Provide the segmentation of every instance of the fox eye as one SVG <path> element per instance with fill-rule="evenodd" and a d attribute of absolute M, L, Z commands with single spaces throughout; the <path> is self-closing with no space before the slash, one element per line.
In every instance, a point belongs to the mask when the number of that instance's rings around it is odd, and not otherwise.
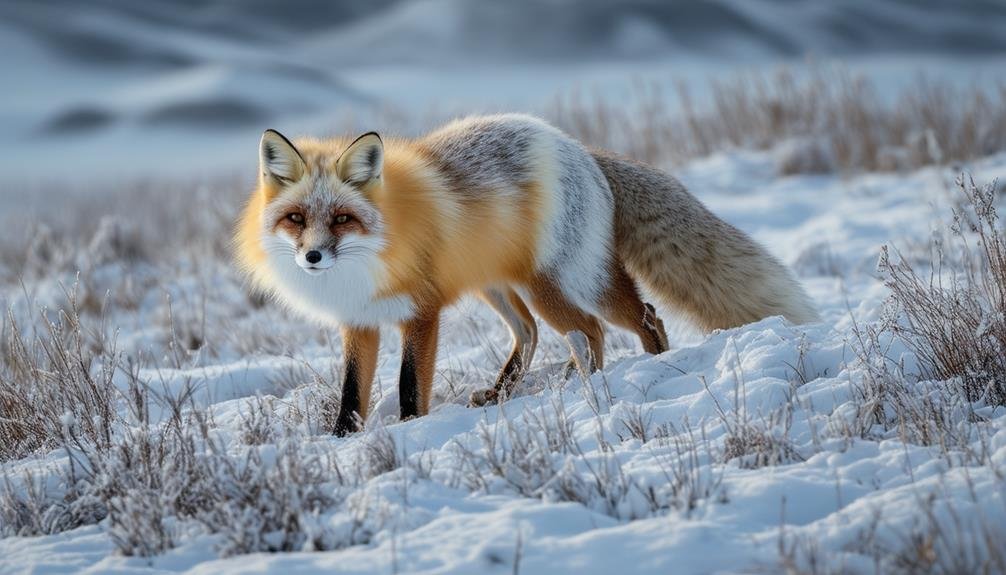
<path fill-rule="evenodd" d="M 296 224 L 303 224 L 305 220 L 303 215 L 299 213 L 294 212 L 287 215 L 286 219 Z"/>
<path fill-rule="evenodd" d="M 339 214 L 334 219 L 334 224 L 344 224 L 350 221 L 351 217 L 347 214 Z"/>

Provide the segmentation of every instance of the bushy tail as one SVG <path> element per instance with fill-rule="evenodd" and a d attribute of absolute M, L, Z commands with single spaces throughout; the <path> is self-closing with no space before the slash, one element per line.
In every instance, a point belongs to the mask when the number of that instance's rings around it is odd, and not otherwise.
<path fill-rule="evenodd" d="M 673 177 L 657 169 L 601 151 L 592 151 L 593 155 L 605 175 L 614 194 L 616 247 L 618 257 L 631 276 L 641 283 L 667 307 L 682 310 L 704 330 L 733 327 L 774 315 L 781 315 L 795 323 L 815 322 L 819 317 L 809 298 L 790 271 L 762 247 L 741 231 L 714 215 Z"/>

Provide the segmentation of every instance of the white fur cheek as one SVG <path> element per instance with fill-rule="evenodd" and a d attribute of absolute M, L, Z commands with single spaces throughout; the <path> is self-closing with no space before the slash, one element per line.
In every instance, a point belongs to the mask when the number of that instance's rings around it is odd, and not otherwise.
<path fill-rule="evenodd" d="M 261 238 L 263 248 L 269 255 L 289 254 L 292 259 L 295 255 L 297 250 L 295 241 L 282 231 L 275 233 L 264 233 Z"/>
<path fill-rule="evenodd" d="M 341 263 L 353 266 L 361 266 L 367 269 L 377 285 L 381 284 L 387 275 L 385 267 L 378 254 L 386 247 L 386 243 L 382 238 L 372 235 L 346 234 L 341 239 L 336 249 L 337 255 L 337 265 Z"/>
<path fill-rule="evenodd" d="M 413 315 L 414 304 L 409 296 L 377 297 L 384 269 L 375 249 L 384 245 L 379 239 L 355 236 L 345 238 L 339 247 L 340 254 L 332 267 L 323 273 L 315 275 L 308 274 L 296 264 L 291 246 L 276 238 L 265 243 L 270 287 L 281 302 L 311 320 L 328 325 L 378 326 L 384 324 L 402 322 Z"/>

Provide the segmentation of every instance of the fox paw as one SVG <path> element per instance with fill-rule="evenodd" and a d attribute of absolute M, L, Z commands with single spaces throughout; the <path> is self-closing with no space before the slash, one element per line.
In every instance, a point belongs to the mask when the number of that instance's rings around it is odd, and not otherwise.
<path fill-rule="evenodd" d="M 485 389 L 473 391 L 470 396 L 469 407 L 481 407 L 485 405 L 498 402 L 498 391 L 494 388 L 487 388 Z"/>
<path fill-rule="evenodd" d="M 571 357 L 563 366 L 562 370 L 563 376 L 563 380 L 569 380 L 578 370 L 576 361 Z"/>
<path fill-rule="evenodd" d="M 356 421 L 344 422 L 341 421 L 336 423 L 333 433 L 336 437 L 344 437 L 362 430 L 362 427 L 357 425 Z"/>
<path fill-rule="evenodd" d="M 339 417 L 337 418 L 333 432 L 336 437 L 344 437 L 350 434 L 362 431 L 364 426 L 362 421 L 359 416 L 355 413 L 346 414 L 340 413 Z"/>

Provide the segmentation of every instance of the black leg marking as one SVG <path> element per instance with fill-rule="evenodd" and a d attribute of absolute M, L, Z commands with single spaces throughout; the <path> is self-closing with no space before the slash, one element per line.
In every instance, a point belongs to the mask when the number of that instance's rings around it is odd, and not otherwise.
<path fill-rule="evenodd" d="M 360 402 L 359 387 L 359 371 L 355 360 L 350 359 L 346 364 L 340 411 L 336 423 L 335 434 L 340 437 L 360 430 L 359 417 Z"/>
<path fill-rule="evenodd" d="M 419 389 L 416 371 L 416 364 L 414 355 L 414 351 L 411 346 L 405 345 L 403 350 L 399 384 L 401 419 L 404 420 L 408 418 L 418 416 L 419 400 Z"/>

